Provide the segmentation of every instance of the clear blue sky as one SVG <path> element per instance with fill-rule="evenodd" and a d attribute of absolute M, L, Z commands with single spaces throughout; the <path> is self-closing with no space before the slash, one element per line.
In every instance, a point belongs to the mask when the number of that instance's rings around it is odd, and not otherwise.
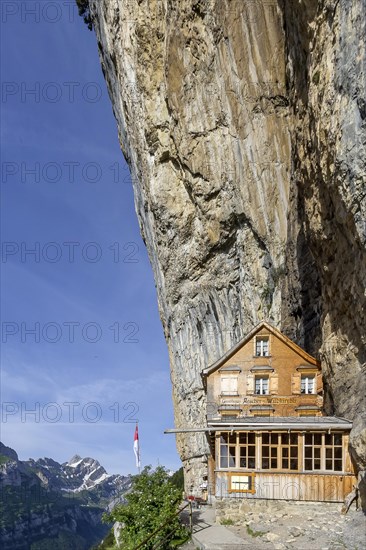
<path fill-rule="evenodd" d="M 2 7 L 2 89 L 1 116 L 2 166 L 2 295 L 1 308 L 2 354 L 1 361 L 2 441 L 16 450 L 21 459 L 47 456 L 63 463 L 75 454 L 97 458 L 109 473 L 136 473 L 133 451 L 134 420 L 138 418 L 143 464 L 162 464 L 174 469 L 180 467 L 173 436 L 163 435 L 164 428 L 173 426 L 173 418 L 168 356 L 157 308 L 157 299 L 150 264 L 139 231 L 128 170 L 119 147 L 116 125 L 99 62 L 95 37 L 78 16 L 73 2 L 3 2 Z"/>

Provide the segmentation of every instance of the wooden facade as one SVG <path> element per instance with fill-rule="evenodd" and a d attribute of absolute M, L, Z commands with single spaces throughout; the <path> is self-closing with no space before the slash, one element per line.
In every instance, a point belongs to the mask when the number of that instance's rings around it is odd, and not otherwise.
<path fill-rule="evenodd" d="M 322 416 L 323 390 L 320 363 L 268 323 L 262 322 L 217 362 L 203 371 L 203 378 L 207 393 L 207 426 L 212 454 L 209 460 L 209 476 L 210 484 L 216 497 L 283 499 L 290 500 L 343 501 L 356 481 L 348 449 L 349 435 L 352 423 L 344 419 Z"/>

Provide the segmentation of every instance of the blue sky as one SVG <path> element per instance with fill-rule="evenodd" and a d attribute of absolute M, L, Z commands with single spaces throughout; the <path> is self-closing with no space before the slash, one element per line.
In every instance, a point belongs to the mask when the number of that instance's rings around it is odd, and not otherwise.
<path fill-rule="evenodd" d="M 97 458 L 110 473 L 136 473 L 132 444 L 135 418 L 139 420 L 143 464 L 163 464 L 170 468 L 180 468 L 174 437 L 163 434 L 164 428 L 174 426 L 168 356 L 157 308 L 157 301 L 151 267 L 139 232 L 128 171 L 119 147 L 116 125 L 100 66 L 94 33 L 89 32 L 76 13 L 73 2 L 7 2 L 2 3 L 2 99 L 1 103 L 2 187 L 1 327 L 2 332 L 1 379 L 2 416 L 1 440 L 17 451 L 21 459 L 48 456 L 63 463 L 75 454 Z"/>

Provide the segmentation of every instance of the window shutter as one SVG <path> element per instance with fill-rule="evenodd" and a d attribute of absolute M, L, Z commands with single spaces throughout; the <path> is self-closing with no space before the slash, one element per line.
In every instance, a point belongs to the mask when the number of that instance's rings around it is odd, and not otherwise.
<path fill-rule="evenodd" d="M 272 373 L 269 379 L 269 391 L 271 395 L 277 395 L 278 393 L 278 374 L 276 373 Z"/>
<path fill-rule="evenodd" d="M 247 375 L 247 394 L 253 394 L 254 392 L 254 375 L 249 373 Z"/>
<path fill-rule="evenodd" d="M 299 373 L 293 373 L 292 378 L 292 393 L 295 394 L 300 394 L 301 392 L 301 374 Z"/>
<path fill-rule="evenodd" d="M 237 393 L 238 389 L 238 378 L 233 376 L 229 376 L 225 377 L 221 377 L 221 392 L 224 393 Z"/>
<path fill-rule="evenodd" d="M 322 372 L 317 372 L 315 379 L 315 386 L 314 393 L 316 394 L 322 392 L 323 388 L 322 379 Z"/>

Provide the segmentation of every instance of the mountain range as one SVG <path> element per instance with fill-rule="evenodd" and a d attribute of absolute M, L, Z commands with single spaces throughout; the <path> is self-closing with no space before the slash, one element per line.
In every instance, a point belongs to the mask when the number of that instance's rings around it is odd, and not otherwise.
<path fill-rule="evenodd" d="M 101 522 L 103 513 L 118 503 L 123 502 L 124 494 L 131 488 L 131 476 L 109 475 L 96 459 L 88 457 L 83 458 L 78 455 L 73 456 L 69 461 L 61 464 L 50 458 L 32 459 L 20 461 L 16 452 L 0 442 L 0 488 L 1 492 L 0 503 L 1 512 L 0 529 L 0 543 L 3 550 L 80 550 L 86 550 L 99 542 L 106 534 L 111 527 Z"/>

